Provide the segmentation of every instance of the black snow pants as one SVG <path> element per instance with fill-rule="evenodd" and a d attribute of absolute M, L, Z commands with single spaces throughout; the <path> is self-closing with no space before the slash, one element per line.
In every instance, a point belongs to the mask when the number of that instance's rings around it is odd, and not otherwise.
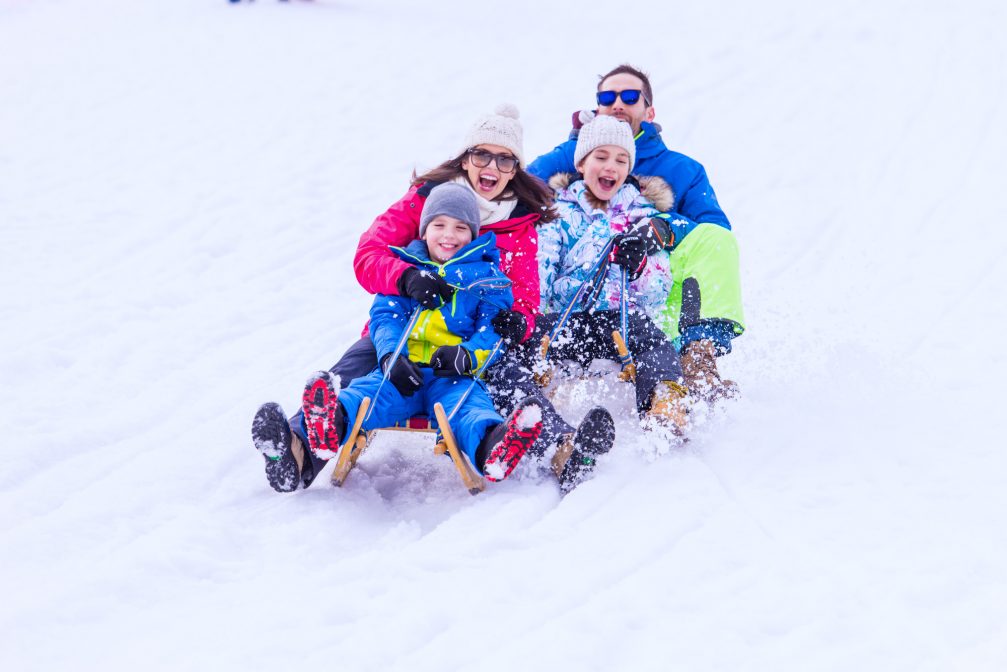
<path fill-rule="evenodd" d="M 626 345 L 636 365 L 636 401 L 638 412 L 642 414 L 649 410 L 653 389 L 661 381 L 683 382 L 679 355 L 668 337 L 651 319 L 641 312 L 634 310 L 628 315 Z M 572 360 L 586 367 L 595 359 L 605 359 L 619 362 L 619 357 L 612 334 L 620 328 L 620 312 L 615 309 L 571 313 L 563 329 L 549 348 L 548 356 L 549 360 Z M 525 365 L 530 367 L 539 356 L 539 347 L 543 336 L 551 332 L 559 318 L 559 313 L 551 313 L 538 317 L 535 332 L 521 350 Z"/>

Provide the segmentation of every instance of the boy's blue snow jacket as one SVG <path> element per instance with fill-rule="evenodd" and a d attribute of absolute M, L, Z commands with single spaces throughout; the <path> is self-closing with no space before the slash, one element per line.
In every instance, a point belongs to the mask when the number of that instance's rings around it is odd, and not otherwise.
<path fill-rule="evenodd" d="M 430 259 L 425 241 L 416 240 L 404 248 L 390 247 L 399 257 L 421 269 L 440 275 L 456 289 L 450 302 L 436 309 L 425 309 L 415 300 L 402 296 L 377 294 L 370 312 L 370 333 L 380 362 L 395 350 L 414 311 L 421 311 L 408 339 L 408 359 L 423 364 L 428 363 L 434 351 L 442 345 L 460 345 L 472 354 L 474 373 L 479 373 L 486 364 L 490 352 L 499 340 L 490 321 L 502 309 L 511 309 L 514 301 L 509 279 L 499 269 L 500 257 L 492 232 L 482 235 L 461 249 L 443 265 Z"/>
<path fill-rule="evenodd" d="M 670 186 L 674 195 L 674 216 L 668 220 L 674 237 L 672 247 L 677 246 L 685 236 L 700 223 L 713 223 L 729 230 L 731 226 L 725 214 L 721 209 L 703 166 L 698 162 L 683 154 L 669 150 L 660 136 L 660 127 L 649 122 L 641 122 L 641 132 L 636 136 L 636 161 L 631 174 L 662 177 Z M 528 166 L 528 171 L 547 182 L 556 173 L 577 173 L 573 158 L 577 141 L 575 137 L 558 146 L 550 152 L 539 157 Z"/>

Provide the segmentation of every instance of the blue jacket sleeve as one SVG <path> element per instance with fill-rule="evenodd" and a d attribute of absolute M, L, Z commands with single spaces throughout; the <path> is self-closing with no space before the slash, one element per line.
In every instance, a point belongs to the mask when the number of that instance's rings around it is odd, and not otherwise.
<path fill-rule="evenodd" d="M 556 148 L 534 160 L 527 168 L 528 172 L 547 182 L 554 175 L 558 173 L 575 173 L 576 169 L 573 159 L 577 141 L 573 139 L 560 144 Z"/>
<path fill-rule="evenodd" d="M 490 363 L 489 358 L 490 353 L 500 339 L 493 328 L 491 320 L 501 309 L 486 302 L 479 302 L 475 333 L 460 344 L 471 354 L 474 360 L 473 367 L 473 374 L 478 375 Z M 500 353 L 504 350 L 505 345 L 501 345 Z"/>
<path fill-rule="evenodd" d="M 696 162 L 688 159 L 689 171 L 683 171 L 680 164 L 665 162 L 656 169 L 644 174 L 656 173 L 670 183 L 677 196 L 673 211 L 659 215 L 669 226 L 673 239 L 667 249 L 675 249 L 690 232 L 702 223 L 714 224 L 730 230 L 731 226 L 725 214 L 720 207 L 704 168 Z M 687 181 L 683 186 L 683 178 Z"/>
<path fill-rule="evenodd" d="M 670 250 L 674 250 L 682 241 L 698 224 L 687 218 L 675 213 L 659 213 L 656 216 L 664 220 L 668 225 L 673 237 L 666 249 Z"/>
<path fill-rule="evenodd" d="M 485 300 L 480 300 L 476 309 L 475 329 L 472 335 L 460 344 L 473 355 L 474 362 L 473 367 L 475 375 L 479 375 L 483 369 L 493 363 L 489 358 L 490 353 L 501 339 L 492 326 L 492 320 L 502 309 L 502 305 L 513 305 L 513 295 L 510 288 L 493 297 L 493 301 Z M 503 352 L 506 346 L 501 343 L 499 354 Z"/>
<path fill-rule="evenodd" d="M 697 164 L 698 168 L 683 193 L 678 194 L 676 208 L 678 218 L 683 218 L 692 226 L 687 226 L 687 232 L 692 230 L 698 223 L 709 223 L 716 224 L 730 230 L 731 226 L 727 217 L 720 206 L 713 188 L 703 167 Z M 680 239 L 676 234 L 676 240 Z"/>
<path fill-rule="evenodd" d="M 415 301 L 402 297 L 389 295 L 377 294 L 370 311 L 370 335 L 376 350 L 379 364 L 388 355 L 394 351 L 403 335 L 412 314 L 418 305 Z"/>

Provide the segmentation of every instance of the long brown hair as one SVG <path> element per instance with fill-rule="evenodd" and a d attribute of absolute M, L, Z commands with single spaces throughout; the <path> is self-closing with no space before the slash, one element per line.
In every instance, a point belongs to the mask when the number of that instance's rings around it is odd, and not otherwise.
<path fill-rule="evenodd" d="M 557 214 L 553 207 L 553 193 L 542 180 L 524 170 L 521 166 L 517 166 L 505 192 L 511 191 L 519 204 L 524 205 L 529 211 L 541 215 L 535 226 L 557 219 Z M 467 171 L 461 165 L 469 151 L 467 150 L 458 156 L 445 162 L 421 175 L 417 176 L 414 171 L 411 184 L 417 186 L 426 182 L 448 182 L 460 176 L 468 177 Z"/>

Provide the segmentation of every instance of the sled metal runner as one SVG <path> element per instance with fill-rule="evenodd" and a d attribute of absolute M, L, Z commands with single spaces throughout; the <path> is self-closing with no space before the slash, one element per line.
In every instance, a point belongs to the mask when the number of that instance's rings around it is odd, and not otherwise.
<path fill-rule="evenodd" d="M 395 426 L 367 431 L 361 428 L 371 402 L 370 398 L 365 398 L 361 403 L 351 431 L 344 445 L 340 451 L 330 479 L 334 486 L 341 487 L 362 453 L 367 447 L 374 433 L 380 431 L 400 431 L 430 433 L 438 433 L 441 437 L 434 446 L 434 455 L 449 455 L 464 485 L 472 496 L 486 489 L 485 481 L 476 470 L 466 455 L 459 449 L 442 404 L 435 403 L 434 410 L 438 428 L 434 428 L 429 420 L 418 423 L 413 418 L 403 426 Z"/>

